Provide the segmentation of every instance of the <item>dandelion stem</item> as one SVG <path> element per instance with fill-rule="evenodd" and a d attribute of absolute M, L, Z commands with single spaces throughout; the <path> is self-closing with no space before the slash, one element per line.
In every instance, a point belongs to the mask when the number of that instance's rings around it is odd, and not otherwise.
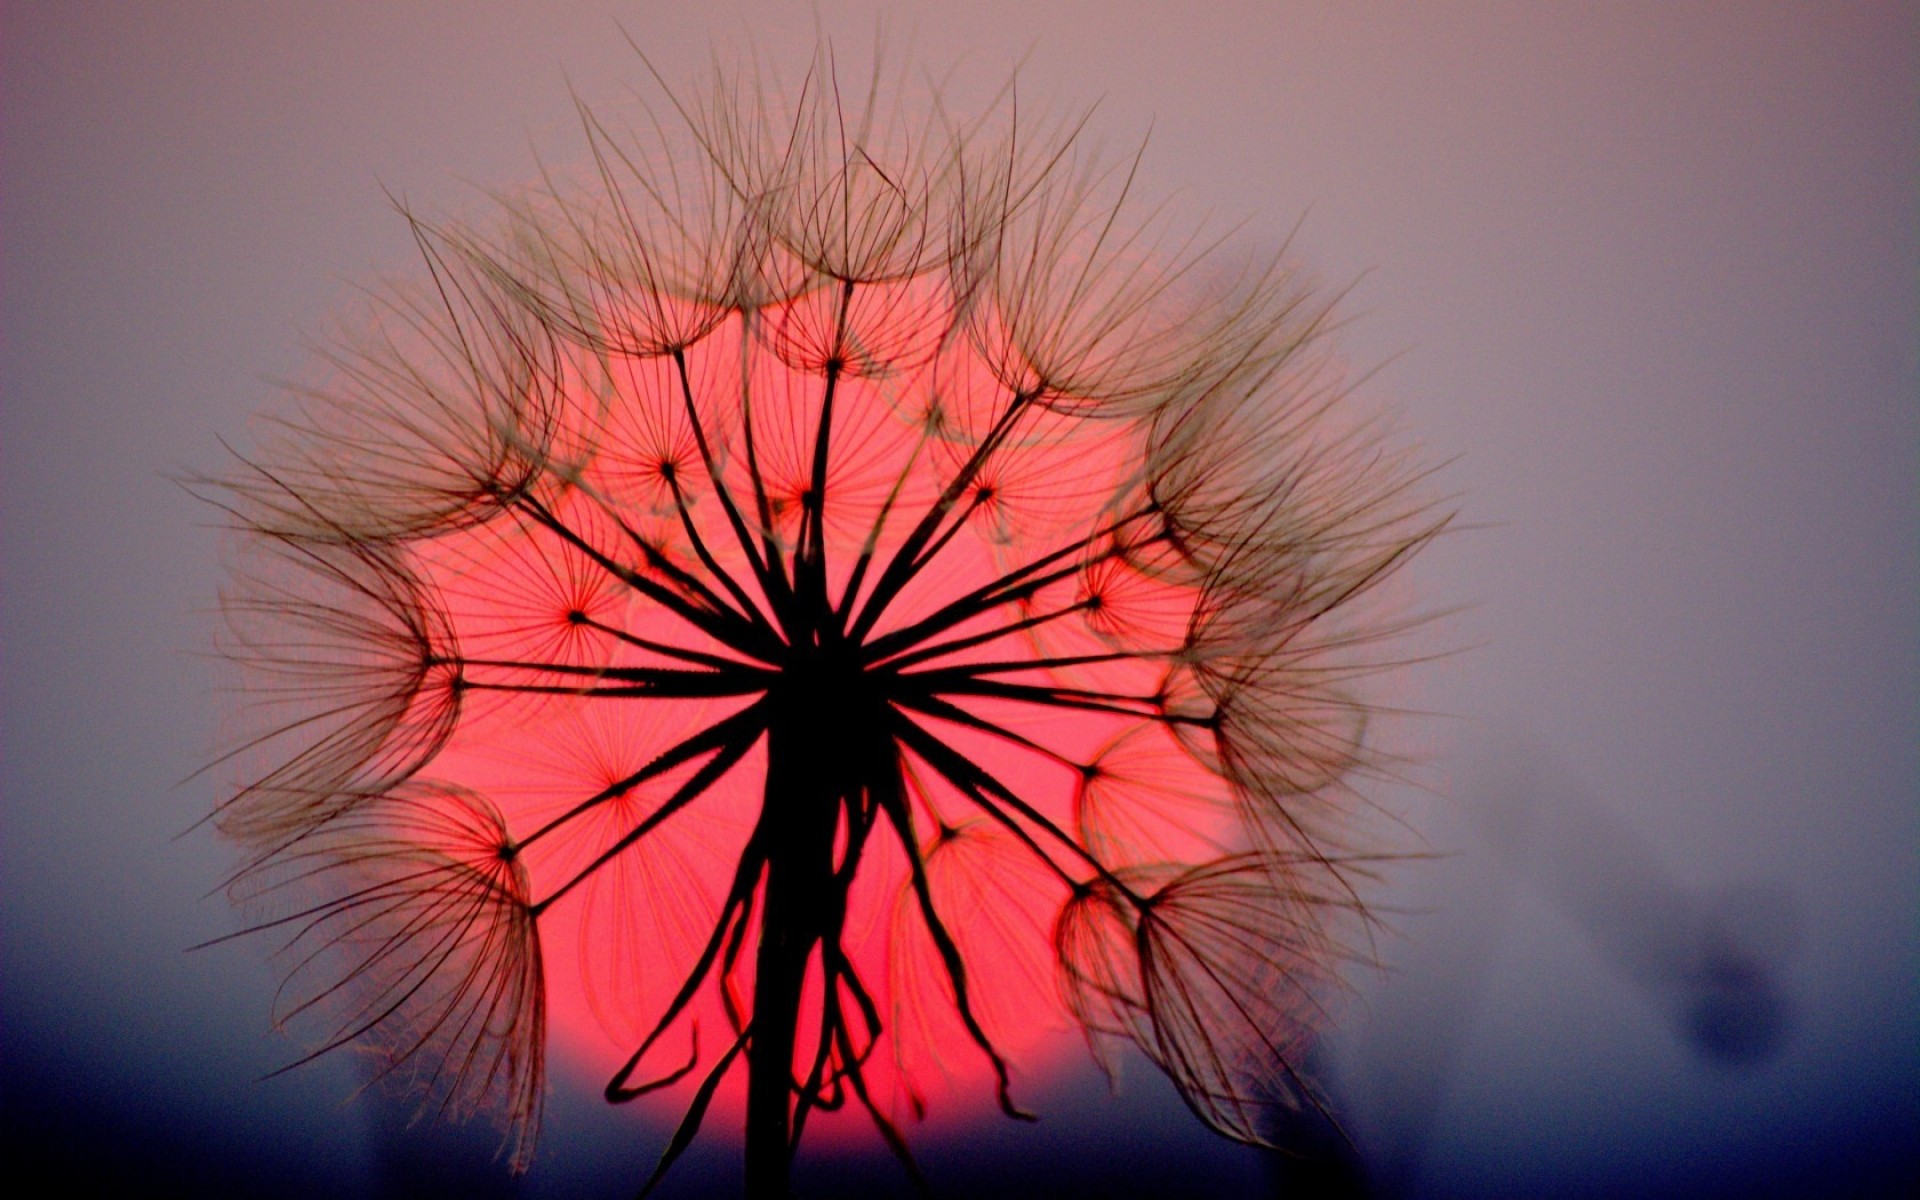
<path fill-rule="evenodd" d="M 767 848 L 763 906 L 754 978 L 753 1023 L 758 1033 L 749 1047 L 746 1143 L 747 1194 L 753 1198 L 787 1196 L 791 1162 L 794 1055 L 799 1008 L 810 961 L 821 947 L 838 943 L 844 915 L 843 896 L 851 873 L 836 878 L 835 836 L 845 832 L 845 862 L 858 861 L 870 821 L 856 821 L 850 812 L 865 764 L 892 752 L 883 727 L 863 722 L 855 695 L 834 694 L 833 688 L 847 686 L 828 661 L 817 665 L 803 655 L 798 677 L 770 695 L 765 795 L 755 839 Z"/>

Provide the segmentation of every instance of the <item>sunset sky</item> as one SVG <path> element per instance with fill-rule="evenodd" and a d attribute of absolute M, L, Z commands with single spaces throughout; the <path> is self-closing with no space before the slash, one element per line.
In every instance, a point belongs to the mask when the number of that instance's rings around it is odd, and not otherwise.
<path fill-rule="evenodd" d="M 1142 187 L 1211 217 L 1237 250 L 1291 253 L 1346 299 L 1342 347 L 1369 376 L 1362 393 L 1424 447 L 1462 518 L 1408 573 L 1415 606 L 1448 614 L 1421 635 L 1429 662 L 1393 684 L 1408 780 L 1375 793 L 1435 854 L 1393 874 L 1377 970 L 1357 970 L 1320 1068 L 1377 1195 L 1799 1195 L 1819 1186 L 1896 1195 L 1920 1164 L 1920 219 L 1920 16 L 1902 4 L 1195 4 L 1045 0 L 886 4 L 647 3 L 11 4 L 0 15 L 0 1096 L 0 1135 L 15 1160 L 117 1185 L 167 1180 L 233 1195 L 631 1194 L 666 1141 L 677 1112 L 606 1110 L 601 1069 L 559 1064 L 541 1156 L 518 1186 L 500 1180 L 490 1132 L 405 1132 L 405 1107 L 367 1095 L 344 1055 L 262 1082 L 296 1050 L 268 1027 L 275 977 L 257 938 L 186 952 L 237 927 L 217 888 L 233 852 L 206 829 L 223 703 L 210 653 L 221 570 L 217 514 L 170 479 L 222 466 L 221 438 L 239 445 L 361 283 L 415 270 L 393 199 L 453 215 L 583 154 L 572 94 L 612 113 L 657 92 L 628 37 L 676 87 L 751 48 L 794 73 L 821 31 L 864 62 L 881 21 L 888 57 L 952 79 L 954 107 L 990 94 L 1017 66 L 1023 108 L 1094 112 L 1089 132 L 1118 154 L 1146 142 Z M 1038 1126 L 926 1131 L 925 1167 L 958 1194 L 1170 1194 L 1271 1195 L 1284 1166 L 1214 1137 L 1139 1060 L 1113 1098 L 1088 1063 L 1032 1084 Z M 724 1137 L 693 1153 L 662 1196 L 726 1195 L 738 1185 Z M 801 1170 L 824 1194 L 855 1178 L 909 1192 L 880 1147 Z"/>

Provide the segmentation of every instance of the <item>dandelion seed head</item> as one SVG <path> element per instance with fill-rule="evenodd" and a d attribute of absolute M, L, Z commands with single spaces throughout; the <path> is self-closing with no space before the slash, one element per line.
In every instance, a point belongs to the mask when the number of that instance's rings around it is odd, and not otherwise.
<path fill-rule="evenodd" d="M 484 221 L 411 221 L 427 282 L 375 295 L 365 328 L 326 355 L 327 375 L 220 481 L 239 563 L 227 607 L 252 719 L 218 823 L 248 854 L 233 889 L 247 903 L 299 894 L 297 914 L 260 921 L 289 934 L 283 1008 L 328 1048 L 358 1043 L 452 1116 L 490 1109 L 507 1123 L 516 1166 L 531 1152 L 547 1029 L 611 1070 L 614 1100 L 678 1085 L 698 1119 L 745 1103 L 749 1178 L 782 1165 L 828 1109 L 859 1110 L 904 1155 L 899 1127 L 967 1094 L 1011 1098 L 1049 1025 L 1078 1026 L 1105 1065 L 1129 1041 L 1165 1070 L 1200 1119 L 1231 1138 L 1262 1142 L 1275 1107 L 1318 1103 L 1298 1064 L 1337 973 L 1367 859 L 1345 822 L 1374 753 L 1368 683 L 1394 656 L 1369 599 L 1446 521 L 1424 496 L 1418 457 L 1358 418 L 1330 345 L 1331 305 L 1284 262 L 1225 268 L 1218 247 L 1137 198 L 1136 160 L 1100 157 L 1067 125 L 1017 119 L 1010 103 L 974 122 L 880 86 L 847 89 L 825 54 L 790 92 L 738 76 L 621 125 L 582 105 L 589 171 L 500 199 Z"/>

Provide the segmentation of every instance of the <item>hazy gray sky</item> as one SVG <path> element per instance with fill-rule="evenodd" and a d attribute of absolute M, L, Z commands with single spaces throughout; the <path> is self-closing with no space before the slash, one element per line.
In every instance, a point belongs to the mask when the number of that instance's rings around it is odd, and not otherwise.
<path fill-rule="evenodd" d="M 1221 4 L 993 2 L 887 7 L 893 52 L 937 72 L 963 60 L 961 91 L 1021 66 L 1022 103 L 1099 107 L 1093 127 L 1116 147 L 1149 138 L 1147 178 L 1270 249 L 1285 239 L 1332 286 L 1354 283 L 1344 344 L 1360 365 L 1386 364 L 1366 390 L 1439 460 L 1468 527 L 1422 557 L 1411 586 L 1426 607 L 1468 606 L 1430 639 L 1459 651 L 1406 683 L 1405 703 L 1443 716 L 1407 725 L 1434 794 L 1383 789 L 1445 859 L 1404 873 L 1386 975 L 1365 975 L 1331 1062 L 1360 1148 L 1381 1179 L 1417 1195 L 1618 1191 L 1629 1179 L 1684 1196 L 1865 1171 L 1911 1179 L 1920 1077 L 1920 711 L 1920 303 L 1920 23 L 1910 6 Z M 220 464 L 219 437 L 240 440 L 358 281 L 410 270 L 408 237 L 385 192 L 435 211 L 475 208 L 476 186 L 517 183 L 580 152 L 568 87 L 610 109 L 645 78 L 621 25 L 675 83 L 700 79 L 716 39 L 796 64 L 813 44 L 807 6 L 744 3 L 14 5 L 0 16 L 0 739 L 0 1019 L 8 1126 L 50 1160 L 175 1170 L 224 1154 L 245 1178 L 365 1189 L 404 1170 L 340 1061 L 261 1085 L 290 1049 L 266 1029 L 273 977 L 259 944 L 181 951 L 234 925 L 214 890 L 228 852 L 194 823 L 215 796 L 193 773 L 220 737 L 208 614 L 221 580 L 213 516 L 166 475 Z M 1140 1152 L 1257 1195 L 1267 1167 L 1209 1136 L 1143 1075 L 1128 1100 L 993 1140 L 1008 1159 Z M 665 1134 L 598 1111 L 596 1080 L 561 1077 L 549 1148 L 524 1190 L 631 1186 Z M 870 47 L 875 6 L 820 2 L 819 21 L 843 45 Z M 1747 1056 L 1702 1049 L 1700 1006 L 1749 1021 Z"/>

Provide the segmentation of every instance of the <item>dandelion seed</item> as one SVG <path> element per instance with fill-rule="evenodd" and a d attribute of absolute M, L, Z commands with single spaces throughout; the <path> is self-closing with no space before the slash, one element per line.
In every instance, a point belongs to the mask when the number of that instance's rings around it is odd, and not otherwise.
<path fill-rule="evenodd" d="M 928 1110 L 930 1079 L 977 1080 L 1017 1117 L 1012 1058 L 1040 1013 L 1075 1018 L 1105 1062 L 1124 1038 L 1164 1069 L 1200 1119 L 1231 1138 L 1261 1142 L 1274 1107 L 1318 1103 L 1299 1072 L 1370 858 L 1346 841 L 1351 779 L 1370 762 L 1366 676 L 1387 664 L 1366 598 L 1446 523 L 1419 495 L 1420 468 L 1366 424 L 1343 420 L 1327 303 L 1280 263 L 1232 273 L 1160 214 L 1134 217 L 1134 163 L 1102 161 L 1076 135 L 997 112 L 976 122 L 846 99 L 825 55 L 790 99 L 750 79 L 628 132 L 583 109 L 592 177 L 507 200 L 491 226 L 413 222 L 424 281 L 375 297 L 361 332 L 326 355 L 332 372 L 216 487 L 237 533 L 231 648 L 248 676 L 239 781 L 215 819 L 249 854 L 231 890 L 286 939 L 282 1019 L 319 1030 L 316 1053 L 358 1043 L 453 1116 L 489 1109 L 506 1120 L 518 1169 L 534 1145 L 547 1014 L 577 994 L 627 1050 L 606 1091 L 620 1101 L 683 1083 L 693 1094 L 660 1173 L 685 1149 L 734 1075 L 742 1075 L 749 1193 L 780 1196 L 811 1116 L 852 1106 L 907 1160 L 900 1122 Z"/>

